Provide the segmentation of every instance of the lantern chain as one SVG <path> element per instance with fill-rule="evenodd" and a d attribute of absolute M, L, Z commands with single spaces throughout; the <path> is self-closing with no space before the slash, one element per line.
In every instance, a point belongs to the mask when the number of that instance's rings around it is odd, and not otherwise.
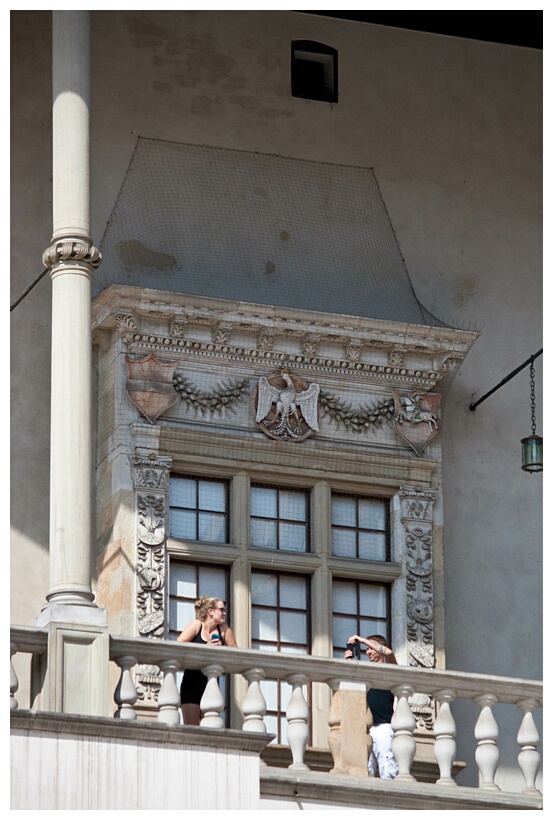
<path fill-rule="evenodd" d="M 535 412 L 536 408 L 535 399 L 535 384 L 534 380 L 535 374 L 534 366 L 532 361 L 530 365 L 530 373 L 531 395 L 531 415 L 532 431 L 532 435 L 536 435 L 536 419 Z"/>

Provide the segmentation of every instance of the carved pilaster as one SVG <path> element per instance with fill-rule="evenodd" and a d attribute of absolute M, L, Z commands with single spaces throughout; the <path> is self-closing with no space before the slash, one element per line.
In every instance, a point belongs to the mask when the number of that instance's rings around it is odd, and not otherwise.
<path fill-rule="evenodd" d="M 435 662 L 433 613 L 432 542 L 433 509 L 437 494 L 435 490 L 405 487 L 400 489 L 401 517 L 404 530 L 405 546 L 404 562 L 406 582 L 406 616 L 409 665 L 432 668 Z M 415 693 L 411 699 L 411 707 L 416 717 L 418 728 L 431 730 L 433 725 L 434 709 L 433 700 L 427 695 Z"/>
<path fill-rule="evenodd" d="M 167 504 L 171 459 L 151 453 L 148 457 L 139 453 L 131 458 L 132 475 L 135 492 L 137 549 L 136 556 L 136 572 L 137 580 L 136 597 L 138 634 L 145 638 L 162 638 L 165 631 L 165 606 L 167 566 L 166 541 L 167 537 Z M 150 666 L 138 666 L 136 672 L 136 686 L 139 700 L 146 704 L 156 702 L 162 681 L 160 670 Z"/>

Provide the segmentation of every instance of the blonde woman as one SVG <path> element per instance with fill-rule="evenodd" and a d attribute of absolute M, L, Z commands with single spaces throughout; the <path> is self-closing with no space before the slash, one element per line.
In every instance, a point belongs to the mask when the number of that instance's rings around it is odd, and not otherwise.
<path fill-rule="evenodd" d="M 225 623 L 226 615 L 226 609 L 225 604 L 221 599 L 204 596 L 195 602 L 195 608 L 196 618 L 184 628 L 177 640 L 181 642 L 191 642 L 215 646 L 226 646 L 237 647 L 237 643 L 230 627 Z M 200 670 L 186 669 L 182 679 L 180 692 L 183 718 L 184 723 L 190 725 L 199 725 L 201 716 L 200 702 L 207 683 L 207 678 Z"/>

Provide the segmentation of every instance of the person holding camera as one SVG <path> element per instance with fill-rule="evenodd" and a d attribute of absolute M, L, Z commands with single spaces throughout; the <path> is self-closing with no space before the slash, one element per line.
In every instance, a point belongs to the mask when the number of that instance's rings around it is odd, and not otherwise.
<path fill-rule="evenodd" d="M 225 646 L 238 647 L 231 628 L 225 623 L 226 615 L 226 609 L 225 604 L 221 599 L 204 596 L 194 603 L 196 618 L 185 627 L 177 639 L 180 642 L 190 642 L 214 646 Z M 201 716 L 200 702 L 207 683 L 207 678 L 200 670 L 185 669 L 180 688 L 181 705 L 184 723 L 190 725 L 199 725 Z"/>
<path fill-rule="evenodd" d="M 391 725 L 394 702 L 394 696 L 389 690 L 369 689 L 367 693 L 367 706 L 371 711 L 373 718 L 373 724 L 370 729 L 370 733 L 373 740 L 373 746 L 368 765 L 369 773 L 373 776 L 377 775 L 383 779 L 394 779 L 397 775 L 399 770 L 392 751 L 393 731 Z M 392 650 L 387 644 L 386 638 L 381 635 L 372 635 L 364 638 L 358 635 L 353 635 L 348 640 L 344 659 L 360 658 L 360 645 L 364 647 L 369 661 L 375 663 L 388 663 L 397 664 L 397 660 Z"/>

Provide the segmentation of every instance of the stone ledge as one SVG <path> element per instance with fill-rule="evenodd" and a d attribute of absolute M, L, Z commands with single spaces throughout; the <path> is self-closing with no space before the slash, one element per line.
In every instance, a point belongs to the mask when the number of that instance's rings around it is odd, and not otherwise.
<path fill-rule="evenodd" d="M 218 729 L 179 725 L 169 726 L 155 721 L 131 721 L 82 715 L 41 712 L 30 710 L 17 710 L 10 713 L 11 733 L 53 734 L 96 737 L 124 741 L 133 741 L 144 744 L 160 743 L 210 748 L 221 748 L 259 754 L 274 736 L 269 734 L 228 729 Z"/>
<path fill-rule="evenodd" d="M 340 775 L 322 774 L 317 772 L 293 773 L 278 768 L 262 767 L 260 771 L 261 800 L 273 798 L 295 802 L 305 800 L 319 803 L 322 809 L 342 807 L 371 809 L 442 810 L 539 810 L 543 808 L 543 795 L 532 797 L 528 795 L 457 787 L 449 787 L 417 782 L 411 783 Z"/>

